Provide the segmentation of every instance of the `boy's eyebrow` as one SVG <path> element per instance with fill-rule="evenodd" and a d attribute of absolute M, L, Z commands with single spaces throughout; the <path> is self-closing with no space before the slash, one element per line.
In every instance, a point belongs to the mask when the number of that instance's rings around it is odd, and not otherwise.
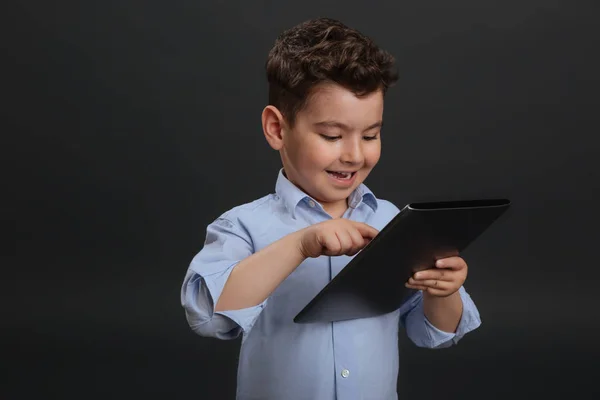
<path fill-rule="evenodd" d="M 351 128 L 345 124 L 340 122 L 331 120 L 326 120 L 328 121 L 323 121 L 315 123 L 314 125 L 317 126 L 329 128 L 339 128 L 347 131 L 351 130 Z M 379 121 L 373 124 L 372 124 L 365 129 L 365 131 L 367 131 L 376 128 L 382 128 L 383 126 L 383 121 Z"/>

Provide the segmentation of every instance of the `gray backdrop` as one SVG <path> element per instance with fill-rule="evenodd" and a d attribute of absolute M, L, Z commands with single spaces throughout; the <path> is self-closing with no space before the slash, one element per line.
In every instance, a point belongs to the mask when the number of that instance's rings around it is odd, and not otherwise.
<path fill-rule="evenodd" d="M 386 99 L 383 158 L 367 183 L 376 194 L 401 206 L 411 201 L 502 196 L 512 199 L 514 208 L 464 254 L 471 268 L 466 286 L 481 311 L 483 325 L 454 348 L 436 352 L 417 348 L 401 336 L 400 398 L 409 399 L 524 399 L 553 394 L 591 399 L 598 371 L 598 212 L 596 207 L 600 179 L 597 141 L 598 127 L 598 4 L 591 1 L 307 1 L 290 3 L 265 1 L 119 1 L 87 2 L 19 2 L 4 13 L 4 138 L 16 148 L 4 155 L 11 171 L 6 199 L 15 201 L 4 209 L 15 240 L 15 250 L 3 255 L 4 308 L 1 398 L 108 398 L 233 399 L 239 341 L 224 342 L 196 337 L 187 326 L 178 294 L 188 263 L 203 244 L 206 225 L 225 210 L 273 191 L 280 160 L 263 139 L 259 118 L 267 96 L 263 67 L 269 49 L 279 31 L 317 15 L 337 18 L 373 37 L 398 58 L 402 78 Z"/>

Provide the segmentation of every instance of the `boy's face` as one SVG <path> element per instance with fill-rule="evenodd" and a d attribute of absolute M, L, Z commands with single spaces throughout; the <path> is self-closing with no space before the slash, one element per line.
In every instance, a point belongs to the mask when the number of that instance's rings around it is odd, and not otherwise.
<path fill-rule="evenodd" d="M 345 209 L 348 196 L 364 181 L 379 160 L 381 149 L 380 132 L 383 114 L 383 93 L 378 91 L 362 97 L 357 97 L 350 91 L 338 85 L 332 84 L 323 84 L 316 87 L 303 110 L 298 113 L 293 128 L 284 128 L 282 134 L 282 146 L 280 150 L 284 169 L 288 179 L 321 203 L 327 211 Z"/>

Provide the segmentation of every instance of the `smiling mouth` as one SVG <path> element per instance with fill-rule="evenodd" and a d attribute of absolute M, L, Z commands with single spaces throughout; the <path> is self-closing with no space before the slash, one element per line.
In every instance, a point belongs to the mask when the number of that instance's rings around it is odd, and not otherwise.
<path fill-rule="evenodd" d="M 328 174 L 337 179 L 344 180 L 348 180 L 352 178 L 355 175 L 356 171 L 350 172 L 342 172 L 330 171 L 326 171 Z"/>

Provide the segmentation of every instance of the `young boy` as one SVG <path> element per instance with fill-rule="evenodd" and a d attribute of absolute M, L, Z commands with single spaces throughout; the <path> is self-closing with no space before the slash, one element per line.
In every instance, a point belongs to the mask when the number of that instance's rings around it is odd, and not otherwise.
<path fill-rule="evenodd" d="M 267 142 L 280 153 L 283 166 L 278 175 L 274 193 L 226 212 L 208 226 L 204 247 L 192 261 L 183 284 L 181 298 L 190 327 L 199 335 L 229 340 L 243 335 L 238 370 L 237 399 L 297 400 L 397 399 L 398 335 L 400 325 L 405 328 L 408 336 L 418 347 L 437 348 L 451 346 L 467 333 L 481 325 L 478 310 L 462 286 L 467 276 L 467 264 L 459 257 L 444 258 L 408 281 L 397 283 L 418 290 L 411 300 L 394 312 L 378 317 L 331 323 L 294 324 L 293 317 L 400 211 L 396 206 L 375 196 L 363 183 L 380 158 L 384 93 L 397 80 L 393 58 L 360 33 L 332 19 L 318 19 L 303 23 L 283 33 L 270 51 L 266 68 L 269 85 L 269 104 L 262 113 L 262 126 Z"/>

